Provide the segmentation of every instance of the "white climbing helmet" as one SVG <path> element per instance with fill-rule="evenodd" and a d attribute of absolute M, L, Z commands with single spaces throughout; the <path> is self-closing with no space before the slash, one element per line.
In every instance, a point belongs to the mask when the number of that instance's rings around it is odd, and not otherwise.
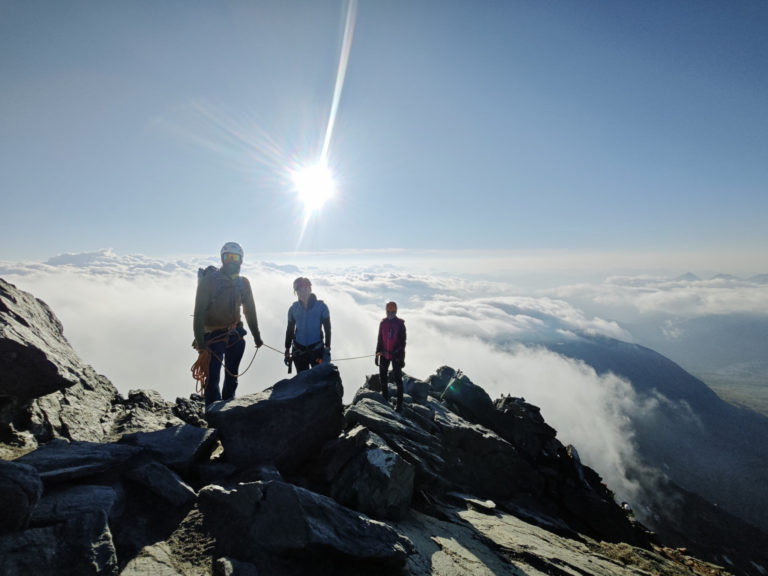
<path fill-rule="evenodd" d="M 239 255 L 242 261 L 244 254 L 242 247 L 238 243 L 234 242 L 227 242 L 222 246 L 220 253 L 222 260 L 223 260 L 225 254 L 230 253 Z"/>

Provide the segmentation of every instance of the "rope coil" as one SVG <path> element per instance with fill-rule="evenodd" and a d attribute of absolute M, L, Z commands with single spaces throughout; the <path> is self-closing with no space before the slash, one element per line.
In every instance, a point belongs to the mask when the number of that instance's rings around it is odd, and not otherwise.
<path fill-rule="evenodd" d="M 237 379 L 249 370 L 255 359 L 258 349 L 258 347 L 254 353 L 247 367 L 239 374 L 235 374 L 227 369 L 222 358 L 215 354 L 208 347 L 198 350 L 198 358 L 193 364 L 191 368 L 192 375 L 196 382 L 196 394 L 204 395 L 210 376 L 210 371 L 211 357 L 215 358 L 222 366 L 227 374 Z M 231 333 L 235 333 L 239 336 L 235 341 L 227 345 L 227 348 L 232 346 L 244 338 L 235 329 L 232 329 L 208 341 L 208 344 L 217 343 L 223 341 L 228 341 Z"/>

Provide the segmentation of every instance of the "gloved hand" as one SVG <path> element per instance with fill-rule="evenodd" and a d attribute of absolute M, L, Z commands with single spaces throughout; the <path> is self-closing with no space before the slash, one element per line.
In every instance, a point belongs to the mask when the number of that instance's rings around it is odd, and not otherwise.
<path fill-rule="evenodd" d="M 257 348 L 260 348 L 263 344 L 263 342 L 260 336 L 260 333 L 256 333 L 254 336 L 254 341 Z"/>
<path fill-rule="evenodd" d="M 378 353 L 375 355 L 375 359 L 374 362 L 376 366 L 379 366 L 379 363 L 380 353 Z"/>
<path fill-rule="evenodd" d="M 199 352 L 203 351 L 207 349 L 207 346 L 199 346 L 196 339 L 192 341 L 192 347 L 198 351 Z"/>

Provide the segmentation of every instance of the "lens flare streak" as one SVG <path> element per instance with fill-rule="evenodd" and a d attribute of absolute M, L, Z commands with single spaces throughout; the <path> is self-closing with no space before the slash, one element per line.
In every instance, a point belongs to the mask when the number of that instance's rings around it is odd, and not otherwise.
<path fill-rule="evenodd" d="M 313 213 L 319 210 L 323 205 L 335 192 L 335 182 L 331 171 L 328 165 L 328 159 L 347 69 L 355 25 L 357 8 L 357 0 L 350 0 L 347 6 L 346 15 L 332 100 L 322 148 L 319 161 L 313 165 L 304 166 L 290 173 L 304 208 L 304 219 L 297 243 L 297 248 L 301 245 L 310 220 Z"/>

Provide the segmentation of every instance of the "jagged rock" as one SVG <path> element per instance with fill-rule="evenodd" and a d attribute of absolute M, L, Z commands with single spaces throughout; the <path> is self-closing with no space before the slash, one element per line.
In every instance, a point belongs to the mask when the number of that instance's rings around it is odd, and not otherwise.
<path fill-rule="evenodd" d="M 198 394 L 193 394 L 188 398 L 183 398 L 177 397 L 175 405 L 173 407 L 173 414 L 185 422 L 192 425 L 200 427 L 207 427 L 207 422 L 205 419 L 205 407 L 203 398 Z"/>
<path fill-rule="evenodd" d="M 415 468 L 415 490 L 440 491 L 447 487 L 444 480 L 444 463 L 442 446 L 439 439 L 396 412 L 389 406 L 376 399 L 363 397 L 358 402 L 348 407 L 345 413 L 346 427 L 361 425 L 380 436 L 398 453 Z"/>
<path fill-rule="evenodd" d="M 104 486 L 79 486 L 62 490 L 53 491 L 42 498 L 31 519 L 31 524 L 35 527 L 0 538 L 0 571 L 4 576 L 51 575 L 117 575 L 117 556 L 107 518 L 116 498 L 114 490 Z"/>
<path fill-rule="evenodd" d="M 315 566 L 315 572 L 322 573 L 320 566 L 332 561 L 342 565 L 346 562 L 366 560 L 373 566 L 403 567 L 409 553 L 413 551 L 411 542 L 389 526 L 343 507 L 330 498 L 293 485 L 281 482 L 259 482 L 239 485 L 229 490 L 219 486 L 209 486 L 200 491 L 198 503 L 205 519 L 206 528 L 217 538 L 217 554 L 260 565 L 272 556 L 295 559 L 308 567 Z"/>
<path fill-rule="evenodd" d="M 341 504 L 375 518 L 384 519 L 398 519 L 405 516 L 413 498 L 414 470 L 412 466 L 386 445 L 382 438 L 370 433 L 366 448 L 345 464 L 342 470 L 332 481 L 330 495 Z"/>
<path fill-rule="evenodd" d="M 465 375 L 460 372 L 455 372 L 451 375 L 452 369 L 443 366 L 438 372 L 441 382 L 448 377 L 447 383 L 443 389 L 438 388 L 434 389 L 434 393 L 439 393 L 440 399 L 450 406 L 453 411 L 467 420 L 474 423 L 480 424 L 489 428 L 493 428 L 494 405 L 489 395 L 480 387 L 476 385 Z"/>
<path fill-rule="evenodd" d="M 127 434 L 138 432 L 148 432 L 181 425 L 185 423 L 174 414 L 175 405 L 165 401 L 158 392 L 151 390 L 130 390 L 126 400 L 116 400 L 111 416 L 111 428 L 107 439 L 113 441 Z"/>
<path fill-rule="evenodd" d="M 229 558 L 222 557 L 224 558 L 219 558 L 215 561 L 213 571 L 213 576 L 259 576 L 260 573 L 257 567 L 250 563 L 242 562 Z"/>
<path fill-rule="evenodd" d="M 424 490 L 428 492 L 441 491 L 440 486 L 447 487 L 450 482 L 458 483 L 469 490 L 475 490 L 479 495 L 494 498 L 508 498 L 515 490 L 535 491 L 542 481 L 528 462 L 521 458 L 513 446 L 487 428 L 469 422 L 448 410 L 441 404 L 433 399 L 422 408 L 429 411 L 415 422 L 427 422 L 430 430 L 425 430 L 409 419 L 401 416 L 384 405 L 369 398 L 364 398 L 348 408 L 345 415 L 348 425 L 361 424 L 379 435 L 406 460 L 416 467 L 416 491 Z"/>
<path fill-rule="evenodd" d="M 140 553 L 127 564 L 120 573 L 120 576 L 144 576 L 148 575 L 157 576 L 187 576 L 184 572 L 179 571 L 175 566 L 174 555 L 167 543 L 161 542 L 143 548 Z"/>
<path fill-rule="evenodd" d="M 322 450 L 320 459 L 324 464 L 323 476 L 325 481 L 329 482 L 333 480 L 344 467 L 354 458 L 366 450 L 367 443 L 371 432 L 362 426 L 356 426 L 350 430 L 342 432 L 337 439 L 327 443 Z"/>
<path fill-rule="evenodd" d="M 103 442 L 109 438 L 114 418 L 113 407 L 119 400 L 119 393 L 105 377 L 97 376 L 89 384 L 78 383 L 64 390 L 53 393 L 34 400 L 28 410 L 29 429 L 41 443 L 60 438 L 74 441 Z"/>
<path fill-rule="evenodd" d="M 284 474 L 291 474 L 304 466 L 307 460 L 319 453 L 324 443 L 337 437 L 341 431 L 343 422 L 342 405 L 343 390 L 337 368 L 331 364 L 323 364 L 312 369 L 298 374 L 293 378 L 284 380 L 259 393 L 227 401 L 218 402 L 209 407 L 206 417 L 210 426 L 218 430 L 226 460 L 242 468 L 269 463 L 273 464 Z"/>
<path fill-rule="evenodd" d="M 203 460 L 210 456 L 215 446 L 216 430 L 200 428 L 188 424 L 184 424 L 149 432 L 137 432 L 123 436 L 119 443 L 137 446 L 152 452 L 158 460 L 170 468 L 181 473 L 187 473 L 195 463 Z"/>
<path fill-rule="evenodd" d="M 429 392 L 429 383 L 404 375 L 403 378 L 403 383 L 404 393 L 410 396 L 415 402 L 422 403 L 427 400 Z"/>
<path fill-rule="evenodd" d="M 450 480 L 473 491 L 480 496 L 492 498 L 508 498 L 519 492 L 538 492 L 543 482 L 541 476 L 530 463 L 523 459 L 512 445 L 489 429 L 477 424 L 473 424 L 451 412 L 438 404 L 435 408 L 434 421 L 440 428 L 443 445 L 443 456 L 446 463 L 445 472 Z"/>
<path fill-rule="evenodd" d="M 127 461 L 143 452 L 142 448 L 126 445 L 79 442 L 70 443 L 60 440 L 40 447 L 35 451 L 20 458 L 15 462 L 29 465 L 36 469 L 42 480 L 47 484 L 55 484 L 87 477 L 125 468 Z"/>
<path fill-rule="evenodd" d="M 82 363 L 64 336 L 62 326 L 48 305 L 0 278 L 0 372 L 3 376 L 0 386 L 0 397 L 20 403 L 52 393 L 80 382 L 89 382 L 96 378 L 95 372 L 88 366 Z"/>
<path fill-rule="evenodd" d="M 32 526 L 39 527 L 51 525 L 64 521 L 72 517 L 77 517 L 88 514 L 101 514 L 108 516 L 118 497 L 114 489 L 108 486 L 96 485 L 77 485 L 69 487 L 58 488 L 47 491 L 34 512 L 30 522 Z"/>
<path fill-rule="evenodd" d="M 3 512 L 3 520 L 0 524 L 0 534 L 20 530 L 26 527 L 33 511 L 42 495 L 43 485 L 39 475 L 34 467 L 16 462 L 8 462 L 0 460 L 0 508 Z"/>
<path fill-rule="evenodd" d="M 162 499 L 176 507 L 191 505 L 196 499 L 195 491 L 188 485 L 174 472 L 159 462 L 151 460 L 139 466 L 133 467 L 127 471 L 126 477 L 145 487 Z"/>
<path fill-rule="evenodd" d="M 39 576 L 113 576 L 118 574 L 117 558 L 106 517 L 99 513 L 92 513 L 79 516 L 51 526 L 26 530 L 8 535 L 0 540 L 0 572 L 5 576 L 28 576 L 32 574 Z"/>
<path fill-rule="evenodd" d="M 554 441 L 557 433 L 553 428 L 546 424 L 537 407 L 527 403 L 522 399 L 508 396 L 496 400 L 494 404 L 496 411 L 492 418 L 492 429 L 513 445 L 530 460 L 539 458 L 542 454 L 549 455 L 556 453 L 557 447 Z"/>

